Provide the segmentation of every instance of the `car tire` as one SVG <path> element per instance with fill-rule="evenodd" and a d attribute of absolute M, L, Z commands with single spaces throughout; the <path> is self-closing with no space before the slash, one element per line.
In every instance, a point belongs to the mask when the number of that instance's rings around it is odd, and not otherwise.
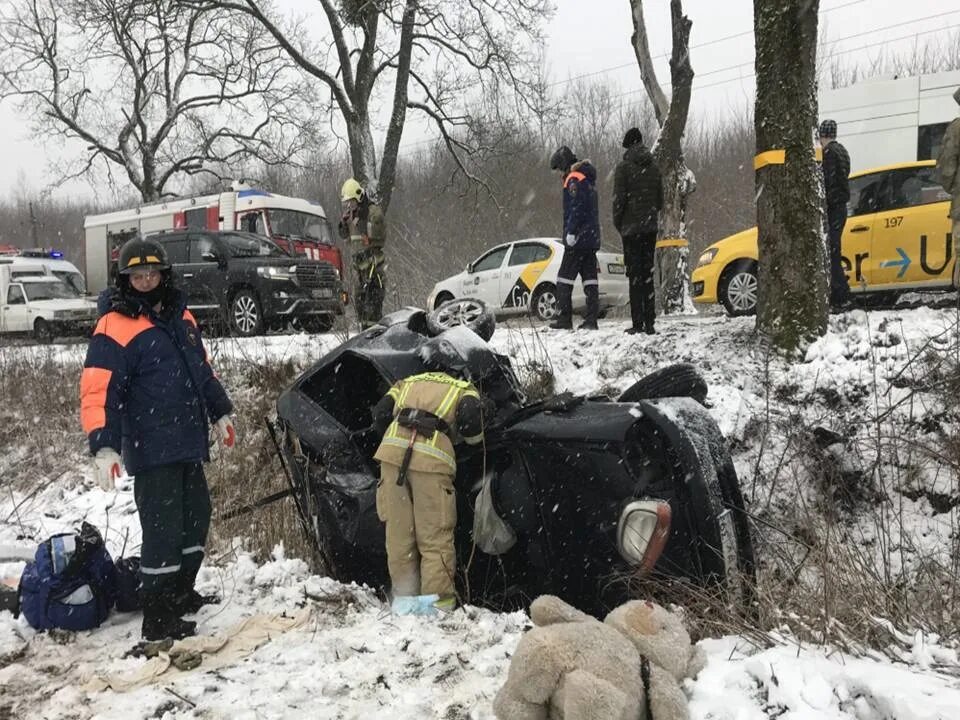
<path fill-rule="evenodd" d="M 651 399 L 673 397 L 690 397 L 704 404 L 708 391 L 707 383 L 694 366 L 690 364 L 682 363 L 661 368 L 647 375 L 635 383 L 622 393 L 618 399 L 619 402 L 634 402 Z"/>
<path fill-rule="evenodd" d="M 757 262 L 750 260 L 741 260 L 728 266 L 722 273 L 718 286 L 718 298 L 730 316 L 744 316 L 756 314 L 758 287 L 758 271 Z"/>
<path fill-rule="evenodd" d="M 37 342 L 43 344 L 49 344 L 53 342 L 55 334 L 52 325 L 42 318 L 37 318 L 34 324 L 34 336 Z"/>
<path fill-rule="evenodd" d="M 447 302 L 431 311 L 426 318 L 427 331 L 434 337 L 453 327 L 460 326 L 466 327 L 474 332 L 486 342 L 492 338 L 496 325 L 495 315 L 482 300 L 475 298 L 459 298 Z"/>
<path fill-rule="evenodd" d="M 451 293 L 447 292 L 441 292 L 435 300 L 433 309 L 437 309 L 444 304 L 454 299 L 454 297 Z"/>
<path fill-rule="evenodd" d="M 535 289 L 530 301 L 530 314 L 542 321 L 550 321 L 556 317 L 558 310 L 558 304 L 556 292 L 556 287 L 550 283 L 542 283 Z"/>
<path fill-rule="evenodd" d="M 253 291 L 246 289 L 241 289 L 230 298 L 228 314 L 230 327 L 235 334 L 244 337 L 254 336 L 262 333 L 264 326 L 263 315 L 259 300 Z"/>

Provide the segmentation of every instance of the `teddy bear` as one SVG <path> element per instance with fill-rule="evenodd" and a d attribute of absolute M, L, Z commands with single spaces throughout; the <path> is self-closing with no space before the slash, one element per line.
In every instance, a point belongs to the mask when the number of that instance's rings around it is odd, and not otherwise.
<path fill-rule="evenodd" d="M 494 698 L 493 709 L 498 720 L 688 720 L 687 699 L 681 688 L 682 679 L 696 676 L 706 663 L 703 649 L 693 646 L 679 614 L 648 601 L 632 600 L 612 610 L 602 622 L 578 610 L 555 596 L 545 595 L 537 598 L 530 607 L 530 616 L 535 626 L 521 637 L 511 661 L 506 682 Z"/>

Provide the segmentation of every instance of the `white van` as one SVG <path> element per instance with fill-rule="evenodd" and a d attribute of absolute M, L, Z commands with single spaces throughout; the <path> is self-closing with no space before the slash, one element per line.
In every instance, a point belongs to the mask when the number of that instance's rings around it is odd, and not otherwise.
<path fill-rule="evenodd" d="M 76 266 L 64 259 L 59 252 L 48 252 L 24 250 L 17 256 L 0 256 L 0 266 L 7 264 L 20 264 L 34 266 L 41 264 L 57 277 L 63 280 L 81 296 L 87 294 L 85 278 Z"/>
<path fill-rule="evenodd" d="M 0 334 L 32 334 L 39 342 L 51 342 L 56 336 L 89 334 L 97 319 L 96 301 L 79 295 L 74 288 L 64 280 L 56 276 L 45 263 L 40 263 L 32 262 L 0 263 Z"/>

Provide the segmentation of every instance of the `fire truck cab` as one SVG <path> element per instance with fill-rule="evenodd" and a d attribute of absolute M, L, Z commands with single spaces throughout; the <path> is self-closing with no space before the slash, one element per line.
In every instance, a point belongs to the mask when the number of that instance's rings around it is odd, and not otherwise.
<path fill-rule="evenodd" d="M 218 194 L 189 198 L 180 198 L 120 211 L 85 217 L 85 271 L 88 292 L 96 293 L 110 284 L 113 276 L 119 247 L 135 233 L 147 234 L 170 230 L 194 228 L 201 230 L 241 230 L 267 236 L 292 255 L 330 262 L 343 277 L 342 255 L 334 240 L 325 212 L 319 203 L 275 194 L 234 182 L 232 189 Z"/>

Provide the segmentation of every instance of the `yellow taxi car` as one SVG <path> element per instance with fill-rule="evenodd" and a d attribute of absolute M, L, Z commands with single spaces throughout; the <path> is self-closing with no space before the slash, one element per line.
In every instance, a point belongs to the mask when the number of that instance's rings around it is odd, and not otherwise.
<path fill-rule="evenodd" d="M 949 196 L 935 180 L 935 161 L 916 161 L 866 170 L 850 175 L 848 217 L 841 240 L 842 262 L 853 294 L 902 292 L 909 290 L 949 290 L 959 285 L 956 260 L 953 256 Z M 692 275 L 694 301 L 698 303 L 721 303 L 730 315 L 746 315 L 755 312 L 758 288 L 758 256 L 757 231 L 756 226 L 718 241 L 703 252 Z"/>

